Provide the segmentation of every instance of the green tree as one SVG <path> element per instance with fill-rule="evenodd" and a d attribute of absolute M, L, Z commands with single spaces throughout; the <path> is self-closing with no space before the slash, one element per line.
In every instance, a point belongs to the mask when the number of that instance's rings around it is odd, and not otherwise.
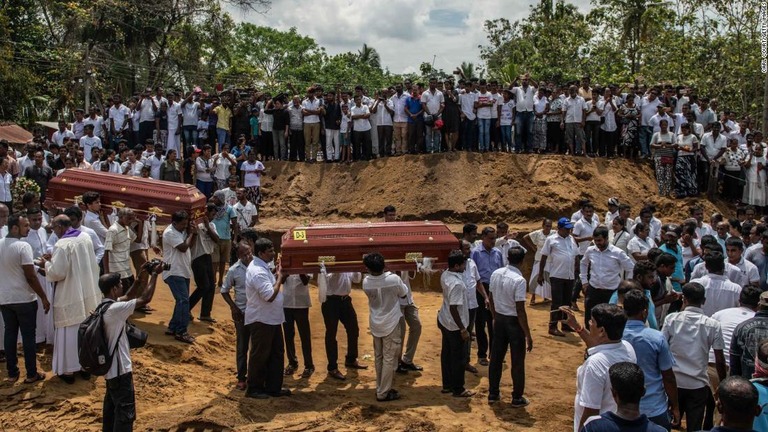
<path fill-rule="evenodd" d="M 362 64 L 366 64 L 374 68 L 381 68 L 380 56 L 375 48 L 371 47 L 364 43 L 362 49 L 358 51 L 358 58 Z"/>

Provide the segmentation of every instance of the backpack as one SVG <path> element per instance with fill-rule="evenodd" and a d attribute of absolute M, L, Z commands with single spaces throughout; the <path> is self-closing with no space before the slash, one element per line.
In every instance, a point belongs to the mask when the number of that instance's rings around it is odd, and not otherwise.
<path fill-rule="evenodd" d="M 78 331 L 78 356 L 80 364 L 83 370 L 97 376 L 102 376 L 107 374 L 110 370 L 114 354 L 119 345 L 119 339 L 116 341 L 114 349 L 109 350 L 109 344 L 104 323 L 104 314 L 113 302 L 107 302 L 99 305 L 80 325 Z"/>

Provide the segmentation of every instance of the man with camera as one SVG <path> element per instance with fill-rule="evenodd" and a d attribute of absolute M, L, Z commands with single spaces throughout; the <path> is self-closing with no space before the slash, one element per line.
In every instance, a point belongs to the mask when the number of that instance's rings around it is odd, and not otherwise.
<path fill-rule="evenodd" d="M 138 274 L 149 272 L 151 276 L 147 287 L 140 287 L 142 278 L 138 277 L 124 296 L 120 296 L 123 291 L 122 279 L 120 273 L 108 273 L 100 277 L 98 282 L 99 288 L 104 296 L 102 303 L 111 303 L 103 315 L 103 323 L 109 349 L 113 354 L 111 367 L 105 376 L 106 382 L 106 390 L 103 406 L 103 431 L 132 431 L 136 416 L 134 387 L 133 382 L 129 340 L 128 336 L 125 332 L 126 321 L 137 309 L 147 306 L 153 298 L 158 276 L 167 265 L 156 258 L 144 264 Z M 144 292 L 138 297 L 138 292 Z"/>

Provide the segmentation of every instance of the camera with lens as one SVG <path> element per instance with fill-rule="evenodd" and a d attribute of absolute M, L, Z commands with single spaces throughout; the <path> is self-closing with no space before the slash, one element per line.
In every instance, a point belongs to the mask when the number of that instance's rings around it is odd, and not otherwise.
<path fill-rule="evenodd" d="M 154 259 L 147 261 L 142 267 L 142 269 L 149 271 L 150 271 L 154 268 L 159 264 L 163 265 L 162 266 L 162 270 L 165 271 L 169 271 L 171 267 L 171 264 L 169 263 L 164 262 L 158 258 L 154 258 Z"/>

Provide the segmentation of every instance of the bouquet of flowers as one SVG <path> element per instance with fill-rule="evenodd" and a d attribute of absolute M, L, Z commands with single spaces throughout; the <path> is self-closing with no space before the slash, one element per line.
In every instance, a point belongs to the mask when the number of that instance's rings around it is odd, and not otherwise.
<path fill-rule="evenodd" d="M 28 192 L 32 192 L 39 197 L 40 193 L 40 186 L 34 181 L 25 177 L 18 177 L 12 186 L 11 190 L 14 206 L 13 213 L 23 209 L 22 200 L 23 196 Z"/>

